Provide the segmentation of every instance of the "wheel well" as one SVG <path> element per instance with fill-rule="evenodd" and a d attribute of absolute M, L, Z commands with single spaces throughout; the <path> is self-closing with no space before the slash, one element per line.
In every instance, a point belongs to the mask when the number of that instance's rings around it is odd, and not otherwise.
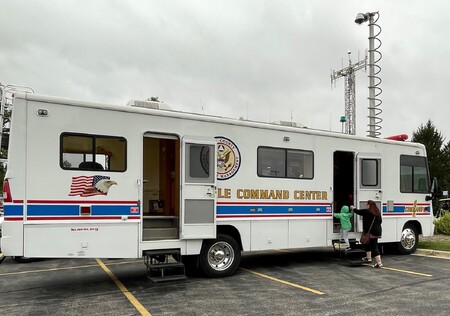
<path fill-rule="evenodd" d="M 239 246 L 239 248 L 241 251 L 243 250 L 241 237 L 239 232 L 234 226 L 228 225 L 221 225 L 217 226 L 217 234 L 224 234 L 229 236 L 235 239 Z"/>
<path fill-rule="evenodd" d="M 414 226 L 416 230 L 418 235 L 421 235 L 422 233 L 422 227 L 420 223 L 416 220 L 411 220 L 407 222 L 406 222 L 404 226 L 403 225 L 403 230 L 407 225 L 411 225 Z"/>

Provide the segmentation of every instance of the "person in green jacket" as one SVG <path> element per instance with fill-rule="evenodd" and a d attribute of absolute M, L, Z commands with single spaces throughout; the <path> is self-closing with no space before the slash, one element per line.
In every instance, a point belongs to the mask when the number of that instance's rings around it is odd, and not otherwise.
<path fill-rule="evenodd" d="M 349 211 L 349 207 L 344 205 L 343 207 L 342 205 L 341 212 L 339 213 L 334 213 L 334 217 L 338 218 L 340 219 L 341 229 L 340 228 L 341 239 L 343 239 L 346 245 L 346 251 L 351 250 L 350 244 L 348 238 L 348 234 L 349 232 L 352 228 L 352 224 L 350 220 L 350 219 L 353 215 L 353 211 Z"/>

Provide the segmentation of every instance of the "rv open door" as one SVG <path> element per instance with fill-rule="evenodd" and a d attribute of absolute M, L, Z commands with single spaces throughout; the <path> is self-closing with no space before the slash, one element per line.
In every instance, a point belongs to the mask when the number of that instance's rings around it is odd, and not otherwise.
<path fill-rule="evenodd" d="M 182 140 L 182 164 L 181 181 L 182 185 L 181 192 L 181 239 L 191 239 L 216 238 L 216 161 L 216 140 L 213 138 L 184 136 Z"/>
<path fill-rule="evenodd" d="M 382 213 L 382 183 L 381 178 L 382 158 L 380 154 L 370 153 L 358 153 L 356 156 L 357 176 L 356 189 L 356 196 L 355 207 L 361 209 L 366 208 L 367 200 L 373 200 L 377 205 Z M 358 216 L 357 231 L 362 232 L 362 216 Z"/>

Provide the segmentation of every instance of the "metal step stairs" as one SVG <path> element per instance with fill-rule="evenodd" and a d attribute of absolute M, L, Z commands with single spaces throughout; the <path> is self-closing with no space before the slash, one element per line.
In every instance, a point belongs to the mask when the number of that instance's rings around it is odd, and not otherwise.
<path fill-rule="evenodd" d="M 343 261 L 352 266 L 359 266 L 365 263 L 360 259 L 365 256 L 365 252 L 363 248 L 363 245 L 354 239 L 349 239 L 351 250 L 346 250 L 346 245 L 340 240 L 334 240 L 332 243 L 334 250 L 339 253 L 339 260 Z"/>
<path fill-rule="evenodd" d="M 147 250 L 143 252 L 144 261 L 147 268 L 147 277 L 154 282 L 164 282 L 180 280 L 186 280 L 185 270 L 185 266 L 181 261 L 181 254 L 179 249 L 164 249 L 162 250 Z"/>

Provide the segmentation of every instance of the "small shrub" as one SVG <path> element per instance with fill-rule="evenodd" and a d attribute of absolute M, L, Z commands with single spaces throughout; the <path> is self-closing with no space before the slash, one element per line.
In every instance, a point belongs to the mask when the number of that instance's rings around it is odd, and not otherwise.
<path fill-rule="evenodd" d="M 437 234 L 441 234 L 450 235 L 450 213 L 448 212 L 443 216 L 438 219 L 434 220 L 435 228 L 435 233 Z"/>

